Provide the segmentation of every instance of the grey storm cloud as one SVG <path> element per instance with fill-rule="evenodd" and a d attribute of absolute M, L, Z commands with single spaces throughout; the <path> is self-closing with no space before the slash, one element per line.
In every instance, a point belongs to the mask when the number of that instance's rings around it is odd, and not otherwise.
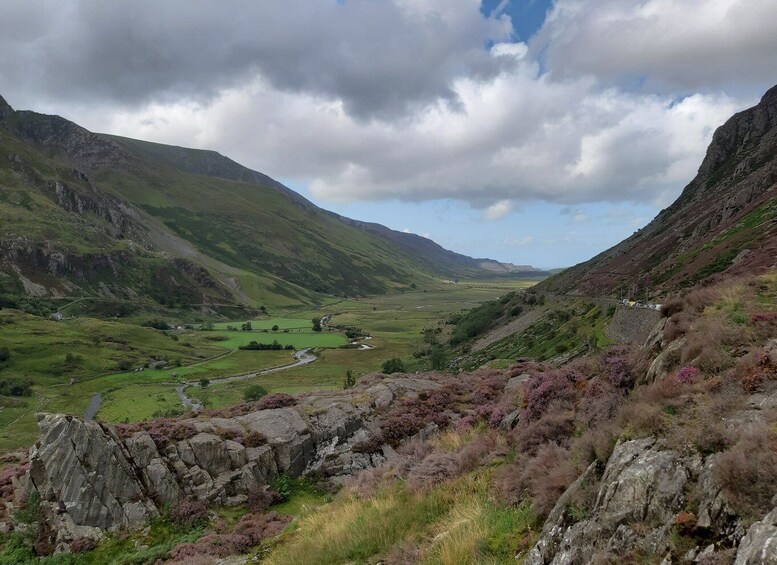
<path fill-rule="evenodd" d="M 120 0 L 4 0 L 0 20 L 0 93 L 16 106 L 60 113 L 93 129 L 168 143 L 216 149 L 255 169 L 307 186 L 316 198 L 341 201 L 458 199 L 482 210 L 483 219 L 499 219 L 509 212 L 515 201 L 544 200 L 573 206 L 590 201 L 669 203 L 695 174 L 714 129 L 777 81 L 776 1 L 772 0 L 556 0 L 547 22 L 527 44 L 513 42 L 511 20 L 502 15 L 483 16 L 479 0 Z"/>
<path fill-rule="evenodd" d="M 123 105 L 136 105 L 155 100 L 170 101 L 184 97 L 206 102 L 223 89 L 246 83 L 260 74 L 280 90 L 308 92 L 341 99 L 351 114 L 360 117 L 392 117 L 439 100 L 459 104 L 450 83 L 458 76 L 493 77 L 506 62 L 493 59 L 483 47 L 487 42 L 507 39 L 511 33 L 510 19 L 478 17 L 477 3 L 461 2 L 460 9 L 448 10 L 442 15 L 412 0 L 393 3 L 357 0 L 347 2 L 298 0 L 269 1 L 239 0 L 139 0 L 112 2 L 101 0 L 12 0 L 4 3 L 0 25 L 0 81 L 22 95 L 32 91 L 62 100 L 107 99 Z"/>

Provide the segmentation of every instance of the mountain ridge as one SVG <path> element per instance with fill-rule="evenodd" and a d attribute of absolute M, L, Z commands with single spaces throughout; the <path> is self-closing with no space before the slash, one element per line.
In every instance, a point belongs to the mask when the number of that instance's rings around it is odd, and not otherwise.
<path fill-rule="evenodd" d="M 660 212 L 649 224 L 618 244 L 594 257 L 544 281 L 539 288 L 552 292 L 592 295 L 662 296 L 697 283 L 727 275 L 760 272 L 775 265 L 777 254 L 777 203 L 775 196 L 777 179 L 777 85 L 765 93 L 757 105 L 734 115 L 716 130 L 696 176 L 670 206 Z"/>
<path fill-rule="evenodd" d="M 0 105 L 0 150 L 9 155 L 0 179 L 7 188 L 4 200 L 6 228 L 1 230 L 0 293 L 56 297 L 86 294 L 128 300 L 141 295 L 163 296 L 172 292 L 172 304 L 222 304 L 243 305 L 310 303 L 319 301 L 321 295 L 369 295 L 400 289 L 415 282 L 425 284 L 437 278 L 484 276 L 483 262 L 442 248 L 431 240 L 340 216 L 318 207 L 277 181 L 213 151 L 189 149 L 94 133 L 62 117 L 14 110 L 3 101 Z M 109 268 L 99 286 L 82 275 L 96 253 Z M 52 266 L 52 255 L 68 264 L 81 263 L 80 257 L 91 257 L 77 270 Z M 160 282 L 159 269 L 166 272 L 164 289 L 149 290 Z M 115 221 L 125 227 L 116 230 Z"/>

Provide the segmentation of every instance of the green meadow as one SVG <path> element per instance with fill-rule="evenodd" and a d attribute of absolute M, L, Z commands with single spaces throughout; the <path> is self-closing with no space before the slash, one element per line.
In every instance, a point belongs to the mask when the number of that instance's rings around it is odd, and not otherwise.
<path fill-rule="evenodd" d="M 96 418 L 109 422 L 132 421 L 179 413 L 184 409 L 174 388 L 187 381 L 186 394 L 203 402 L 206 407 L 221 407 L 241 402 L 247 387 L 258 383 L 269 392 L 297 392 L 341 387 L 348 370 L 358 377 L 380 370 L 382 363 L 392 357 L 401 357 L 414 370 L 413 353 L 424 346 L 424 328 L 440 328 L 439 339 L 444 339 L 449 329 L 444 321 L 454 314 L 510 291 L 532 285 L 534 281 L 495 280 L 442 284 L 427 288 L 366 298 L 332 299 L 325 306 L 287 308 L 257 319 L 232 321 L 213 319 L 212 330 L 189 329 L 163 331 L 126 322 L 85 317 L 56 321 L 11 310 L 0 310 L 0 350 L 7 347 L 10 358 L 0 362 L 0 379 L 21 379 L 32 384 L 30 396 L 0 396 L 0 452 L 29 445 L 37 438 L 36 411 L 63 412 L 82 416 L 96 394 L 102 398 Z M 293 350 L 239 350 L 252 341 L 312 350 L 318 359 L 313 363 L 240 380 L 217 382 L 219 378 L 250 374 L 295 363 Z M 357 340 L 371 349 L 350 347 L 345 328 L 358 328 L 370 337 Z M 329 324 L 320 333 L 312 330 L 313 317 L 330 316 Z M 149 363 L 167 362 L 167 366 L 149 369 Z M 251 321 L 251 331 L 239 330 L 246 321 Z"/>

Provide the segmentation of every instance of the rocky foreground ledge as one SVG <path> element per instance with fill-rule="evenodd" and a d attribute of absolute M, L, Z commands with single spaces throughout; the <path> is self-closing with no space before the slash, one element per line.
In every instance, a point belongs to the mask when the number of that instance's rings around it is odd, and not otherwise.
<path fill-rule="evenodd" d="M 278 402 L 232 408 L 188 419 L 149 422 L 143 430 L 137 425 L 110 425 L 59 414 L 39 415 L 40 439 L 30 451 L 28 472 L 14 480 L 16 504 L 22 504 L 37 492 L 42 519 L 55 535 L 57 549 L 66 550 L 74 539 L 103 537 L 105 531 L 136 530 L 183 500 L 204 500 L 213 505 L 236 505 L 247 501 L 248 495 L 278 475 L 297 476 L 308 474 L 340 484 L 352 474 L 406 457 L 375 438 L 386 439 L 386 420 L 409 417 L 422 405 L 433 418 L 414 427 L 401 441 L 429 438 L 438 429 L 434 415 L 449 414 L 448 425 L 461 424 L 473 410 L 483 410 L 482 397 L 494 403 L 487 423 L 496 433 L 525 434 L 530 430 L 520 419 L 521 407 L 510 413 L 498 408 L 511 405 L 532 377 L 517 366 L 506 372 L 476 372 L 468 375 L 469 405 L 456 415 L 454 397 L 443 403 L 462 376 L 422 375 L 403 377 L 373 375 L 351 390 L 316 393 L 284 398 L 295 405 L 277 407 Z M 777 564 L 777 508 L 751 523 L 736 515 L 714 473 L 721 455 L 682 451 L 659 437 L 618 441 L 606 462 L 595 462 L 558 498 L 525 562 L 531 565 L 567 565 L 596 562 L 605 555 L 617 560 L 648 555 L 663 557 L 663 563 L 734 563 L 738 565 Z M 756 425 L 773 406 L 753 398 L 731 423 L 737 427 Z M 682 529 L 696 532 L 703 543 L 689 547 L 678 561 L 674 539 Z"/>
<path fill-rule="evenodd" d="M 346 391 L 312 394 L 298 399 L 296 405 L 256 411 L 230 417 L 215 416 L 176 420 L 175 427 L 191 431 L 185 439 L 161 441 L 148 431 L 127 432 L 102 422 L 84 421 L 70 415 L 38 414 L 40 439 L 30 451 L 28 472 L 16 481 L 15 498 L 17 502 L 27 501 L 33 492 L 39 493 L 42 513 L 62 544 L 79 537 L 99 538 L 104 530 L 130 530 L 142 528 L 167 505 L 173 506 L 184 499 L 206 500 L 210 503 L 232 505 L 246 502 L 248 493 L 281 474 L 293 477 L 311 472 L 339 483 L 356 471 L 380 464 L 392 450 L 388 445 L 371 454 L 355 453 L 351 447 L 370 436 L 370 424 L 377 413 L 390 408 L 396 401 L 414 397 L 421 391 L 437 388 L 439 384 L 429 379 L 384 377 L 377 383 Z M 261 444 L 248 447 L 233 439 L 239 437 L 261 438 Z"/>

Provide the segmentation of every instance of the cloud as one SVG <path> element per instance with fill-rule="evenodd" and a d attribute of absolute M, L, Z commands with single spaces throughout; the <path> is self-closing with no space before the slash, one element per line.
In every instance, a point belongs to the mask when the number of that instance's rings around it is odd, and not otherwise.
<path fill-rule="evenodd" d="M 514 238 L 508 239 L 503 242 L 505 246 L 510 247 L 526 247 L 531 245 L 535 242 L 535 238 L 532 236 L 526 236 L 521 238 Z"/>
<path fill-rule="evenodd" d="M 512 209 L 512 203 L 508 200 L 501 200 L 487 207 L 482 214 L 483 219 L 491 221 L 504 218 Z"/>
<path fill-rule="evenodd" d="M 508 40 L 512 29 L 508 16 L 485 17 L 480 13 L 478 0 L 460 0 L 456 2 L 401 0 L 392 2 L 287 0 L 282 2 L 183 0 L 136 0 L 116 3 L 99 0 L 45 0 L 33 3 L 22 0 L 8 0 L 0 20 L 0 75 L 6 88 L 11 88 L 15 97 L 46 98 L 46 92 L 59 101 L 68 100 L 112 101 L 132 107 L 151 102 L 178 102 L 185 98 L 206 104 L 225 89 L 239 87 L 261 76 L 281 92 L 300 92 L 340 100 L 351 115 L 364 119 L 400 116 L 438 101 L 459 104 L 450 83 L 459 76 L 491 77 L 498 73 L 504 64 L 484 50 L 483 44 Z"/>
<path fill-rule="evenodd" d="M 452 199 L 468 202 L 488 219 L 504 218 L 514 203 L 542 200 L 575 207 L 588 202 L 643 202 L 665 207 L 694 175 L 715 128 L 733 113 L 753 103 L 765 80 L 777 78 L 775 2 L 760 0 L 617 0 L 557 0 L 546 24 L 528 43 L 511 42 L 512 24 L 501 8 L 484 17 L 478 0 L 308 1 L 273 2 L 181 0 L 108 3 L 95 0 L 8 0 L 0 24 L 0 83 L 11 104 L 64 114 L 92 129 L 174 144 L 215 149 L 257 170 L 307 186 L 316 198 L 327 201 L 435 200 Z M 731 82 L 740 81 L 753 87 L 730 88 Z"/>
<path fill-rule="evenodd" d="M 772 0 L 618 0 L 556 0 L 543 28 L 530 43 L 532 53 L 542 58 L 553 79 L 566 79 L 585 76 L 596 76 L 599 80 L 640 85 L 643 91 L 661 91 L 694 90 L 736 85 L 740 91 L 749 86 L 763 87 L 764 82 L 777 82 L 777 37 L 771 23 L 777 21 L 777 3 Z"/>

